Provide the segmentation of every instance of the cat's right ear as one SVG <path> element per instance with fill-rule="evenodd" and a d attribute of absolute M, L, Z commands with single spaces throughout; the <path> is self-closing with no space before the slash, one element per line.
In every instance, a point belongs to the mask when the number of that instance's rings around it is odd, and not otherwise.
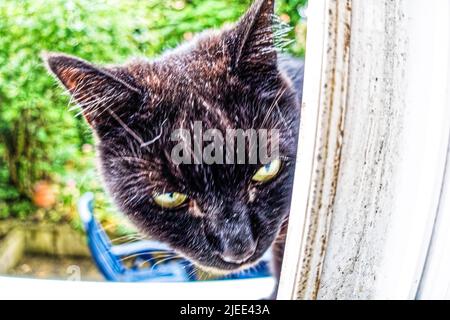
<path fill-rule="evenodd" d="M 88 122 L 93 128 L 97 128 L 103 124 L 109 122 L 111 116 L 120 116 L 129 110 L 129 106 L 136 105 L 141 96 L 141 92 L 132 82 L 132 78 L 124 70 L 99 68 L 85 61 L 78 58 L 58 53 L 44 53 L 42 56 L 48 68 L 68 91 L 71 95 L 73 100 L 81 107 L 84 116 Z"/>

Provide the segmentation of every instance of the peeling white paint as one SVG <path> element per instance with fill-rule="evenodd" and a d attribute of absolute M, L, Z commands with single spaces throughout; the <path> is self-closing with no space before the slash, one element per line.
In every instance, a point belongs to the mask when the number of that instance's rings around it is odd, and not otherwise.
<path fill-rule="evenodd" d="M 347 1 L 319 0 L 310 3 L 311 8 L 307 51 L 305 85 L 305 111 L 302 121 L 316 121 L 308 124 L 303 123 L 300 131 L 298 172 L 295 179 L 294 192 L 286 253 L 279 293 L 279 298 L 330 299 L 410 299 L 415 298 L 424 267 L 440 199 L 450 128 L 449 82 L 450 38 L 450 3 L 443 0 L 430 1 L 410 0 L 348 1 L 351 5 L 350 17 Z M 346 68 L 345 42 L 341 35 L 347 22 L 351 25 L 351 35 L 349 64 Z M 335 90 L 331 104 L 326 90 L 337 85 L 341 90 Z M 337 122 L 336 109 L 345 114 L 345 121 Z M 330 8 L 335 11 L 336 21 L 329 17 Z M 313 56 L 322 54 L 322 61 Z M 309 82 L 319 81 L 320 87 Z M 342 146 L 339 142 L 342 130 Z M 337 179 L 329 178 L 337 173 Z M 329 149 L 324 154 L 323 146 Z M 311 169 L 307 175 L 305 168 Z M 317 192 L 321 193 L 319 202 Z"/>

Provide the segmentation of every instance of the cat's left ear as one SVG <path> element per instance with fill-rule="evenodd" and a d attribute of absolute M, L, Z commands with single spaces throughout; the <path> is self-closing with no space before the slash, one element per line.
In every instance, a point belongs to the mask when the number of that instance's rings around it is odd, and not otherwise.
<path fill-rule="evenodd" d="M 274 9 L 274 0 L 256 0 L 247 12 L 241 19 L 231 32 L 229 40 L 230 42 L 230 49 L 232 68 L 243 76 L 251 76 L 255 74 L 261 75 L 265 73 L 273 74 L 277 69 L 277 52 L 274 43 L 273 25 Z"/>

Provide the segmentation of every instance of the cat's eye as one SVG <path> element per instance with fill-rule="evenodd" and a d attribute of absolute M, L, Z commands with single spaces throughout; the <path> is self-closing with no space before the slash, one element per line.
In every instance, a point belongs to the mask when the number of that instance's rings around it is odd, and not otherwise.
<path fill-rule="evenodd" d="M 177 193 L 178 192 L 173 192 L 171 193 L 167 193 L 155 195 L 153 198 L 154 198 L 155 203 L 164 208 L 172 209 L 180 206 L 187 201 L 187 197 L 185 194 Z"/>
<path fill-rule="evenodd" d="M 277 176 L 280 171 L 281 167 L 281 160 L 277 159 L 278 160 L 274 160 L 268 164 L 265 165 L 258 170 L 252 178 L 253 181 L 258 182 L 267 182 L 273 179 Z"/>

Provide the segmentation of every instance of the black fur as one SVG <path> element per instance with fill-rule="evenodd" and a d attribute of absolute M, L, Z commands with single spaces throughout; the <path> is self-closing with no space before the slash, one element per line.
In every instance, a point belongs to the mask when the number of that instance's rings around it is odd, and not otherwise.
<path fill-rule="evenodd" d="M 281 56 L 274 47 L 272 27 L 273 15 L 273 0 L 257 0 L 242 19 L 233 27 L 225 30 L 206 32 L 187 44 L 152 61 L 136 60 L 123 66 L 110 68 L 95 67 L 79 59 L 59 54 L 50 54 L 46 57 L 49 68 L 72 94 L 97 136 L 98 157 L 106 186 L 119 208 L 149 237 L 165 242 L 203 268 L 223 272 L 235 271 L 253 265 L 272 246 L 288 216 L 295 161 L 303 76 L 303 61 Z M 252 178 L 259 165 L 175 165 L 169 158 L 175 143 L 169 139 L 173 130 L 181 128 L 192 130 L 194 121 L 203 121 L 204 129 L 215 128 L 225 133 L 226 128 L 279 129 L 282 170 L 277 178 L 265 184 L 253 183 Z M 153 202 L 153 193 L 180 192 L 189 196 L 189 202 L 174 210 L 163 209 Z M 226 262 L 220 257 L 225 248 L 237 255 L 247 252 L 256 245 L 256 249 L 252 257 L 241 263 Z M 276 252 L 276 260 L 281 261 L 282 249 Z"/>

